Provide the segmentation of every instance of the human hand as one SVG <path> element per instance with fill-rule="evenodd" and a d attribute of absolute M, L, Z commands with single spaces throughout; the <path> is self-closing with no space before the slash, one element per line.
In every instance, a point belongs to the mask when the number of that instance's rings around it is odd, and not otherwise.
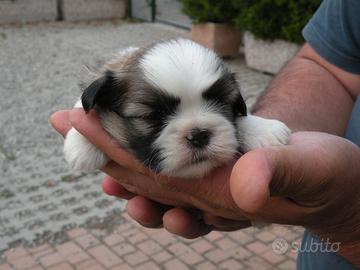
<path fill-rule="evenodd" d="M 177 179 L 156 175 L 134 159 L 126 152 L 120 148 L 117 144 L 102 128 L 94 111 L 86 115 L 80 108 L 72 111 L 60 111 L 51 116 L 51 122 L 56 130 L 64 136 L 72 126 L 87 134 L 97 135 L 88 139 L 96 145 L 114 161 L 105 166 L 102 170 L 112 176 L 107 176 L 103 182 L 103 189 L 108 194 L 129 200 L 127 207 L 129 215 L 143 225 L 149 227 L 156 227 L 163 225 L 170 232 L 191 238 L 206 234 L 215 229 L 224 231 L 235 230 L 250 226 L 250 222 L 241 212 L 233 201 L 229 191 L 229 179 L 233 163 L 219 169 L 205 179 Z M 195 207 L 204 211 L 194 210 Z M 136 186 L 132 185 L 135 180 Z M 221 211 L 222 215 L 218 216 Z M 211 213 L 216 213 L 216 216 Z"/>
<path fill-rule="evenodd" d="M 210 231 L 213 227 L 204 227 L 204 221 L 195 219 L 181 208 L 168 208 L 133 194 L 139 194 L 165 204 L 199 208 L 207 214 L 214 223 L 230 222 L 228 218 L 240 221 L 248 218 L 280 223 L 303 225 L 312 230 L 321 237 L 344 243 L 345 248 L 357 243 L 360 234 L 357 228 L 360 221 L 358 194 L 360 188 L 357 184 L 360 174 L 359 164 L 360 158 L 359 148 L 350 142 L 342 138 L 322 133 L 308 132 L 292 134 L 288 146 L 274 147 L 252 151 L 240 158 L 234 166 L 230 165 L 216 171 L 209 179 L 191 180 L 170 179 L 166 177 L 156 176 L 144 168 L 118 147 L 101 128 L 94 114 L 87 115 L 76 109 L 70 114 L 71 124 L 114 160 L 120 163 L 122 167 L 112 162 L 103 170 L 114 177 L 105 179 L 104 190 L 111 194 L 131 198 L 128 205 L 128 211 L 131 216 L 145 226 L 163 225 L 170 231 L 188 237 L 194 237 Z M 60 132 L 59 115 L 54 115 L 52 121 Z M 115 184 L 114 179 L 121 182 L 121 186 Z"/>
<path fill-rule="evenodd" d="M 359 191 L 360 169 L 359 165 L 360 159 L 360 148 L 346 139 L 328 134 L 316 132 L 299 132 L 292 135 L 287 146 L 262 149 L 250 152 L 242 157 L 234 166 L 230 182 L 230 189 L 233 197 L 239 207 L 253 216 L 260 217 L 269 222 L 299 225 L 306 227 L 325 241 L 336 242 L 340 243 L 340 253 L 355 265 L 360 267 L 359 253 L 360 249 L 360 206 Z"/>

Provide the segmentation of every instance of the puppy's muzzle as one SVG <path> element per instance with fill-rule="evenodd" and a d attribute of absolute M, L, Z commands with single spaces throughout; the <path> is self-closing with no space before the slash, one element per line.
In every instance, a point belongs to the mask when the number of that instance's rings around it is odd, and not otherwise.
<path fill-rule="evenodd" d="M 209 143 L 210 141 L 211 133 L 209 130 L 205 129 L 194 128 L 196 129 L 192 129 L 190 133 L 186 136 L 186 138 L 190 146 L 197 149 L 202 149 L 206 147 Z"/>

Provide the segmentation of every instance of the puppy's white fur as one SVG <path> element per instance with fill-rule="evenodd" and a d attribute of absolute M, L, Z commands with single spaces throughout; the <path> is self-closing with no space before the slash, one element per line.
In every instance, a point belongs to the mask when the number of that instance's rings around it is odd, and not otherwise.
<path fill-rule="evenodd" d="M 109 159 L 106 155 L 92 144 L 81 134 L 74 128 L 71 128 L 67 134 L 65 139 L 64 146 L 64 152 L 65 158 L 71 167 L 77 170 L 85 172 L 89 172 L 99 169 L 107 163 Z M 81 100 L 78 100 L 73 108 L 82 108 Z"/>
<path fill-rule="evenodd" d="M 217 69 L 220 59 L 215 53 L 209 50 L 204 50 L 204 48 L 198 44 L 184 39 L 180 39 L 173 42 L 160 43 L 153 47 L 144 57 L 141 61 L 141 67 L 148 82 L 176 96 L 181 96 L 182 106 L 186 106 L 193 107 L 193 102 L 199 100 L 203 90 L 212 85 L 222 74 L 222 68 Z"/>

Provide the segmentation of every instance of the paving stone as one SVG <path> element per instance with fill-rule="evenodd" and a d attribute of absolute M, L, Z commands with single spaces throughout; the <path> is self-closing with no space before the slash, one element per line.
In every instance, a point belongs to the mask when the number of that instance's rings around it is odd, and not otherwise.
<path fill-rule="evenodd" d="M 77 228 L 67 231 L 67 235 L 71 238 L 76 238 L 85 234 L 87 234 L 87 231 L 83 228 Z"/>
<path fill-rule="evenodd" d="M 102 266 L 94 259 L 90 259 L 79 263 L 76 263 L 76 269 L 80 270 L 87 269 L 94 266 L 99 266 L 97 267 L 102 268 Z"/>
<path fill-rule="evenodd" d="M 47 255 L 54 253 L 56 251 L 51 247 L 48 248 L 33 254 L 32 255 L 36 261 L 37 261 L 41 260 L 39 259 L 46 256 Z"/>
<path fill-rule="evenodd" d="M 227 260 L 221 263 L 219 266 L 220 269 L 229 270 L 234 270 L 243 269 L 244 267 L 238 262 L 232 259 L 228 259 L 230 260 Z"/>
<path fill-rule="evenodd" d="M 287 259 L 287 257 L 283 255 L 279 255 L 273 252 L 275 251 L 272 250 L 270 250 L 262 254 L 262 257 L 266 260 L 272 264 L 277 264 Z"/>
<path fill-rule="evenodd" d="M 62 255 L 62 256 L 67 257 L 83 251 L 80 247 L 73 242 L 66 242 L 66 243 L 58 245 L 56 248 Z"/>
<path fill-rule="evenodd" d="M 99 264 L 97 263 L 92 265 L 89 267 L 85 269 L 87 270 L 103 270 L 107 269 L 105 268 Z"/>
<path fill-rule="evenodd" d="M 62 255 L 58 252 L 47 255 L 41 258 L 40 259 L 41 264 L 46 268 L 47 268 L 54 265 L 58 264 L 65 261 Z"/>
<path fill-rule="evenodd" d="M 161 268 L 152 262 L 147 262 L 147 263 L 140 265 L 135 268 L 135 270 L 161 270 Z"/>
<path fill-rule="evenodd" d="M 124 257 L 124 258 L 129 265 L 135 266 L 144 262 L 148 260 L 150 258 L 147 255 L 140 251 L 136 251 L 136 252 L 129 254 L 125 256 Z"/>
<path fill-rule="evenodd" d="M 155 240 L 161 245 L 163 246 L 167 246 L 172 244 L 178 241 L 177 240 L 173 235 L 172 235 L 168 232 L 164 230 L 159 230 L 159 231 L 152 233 L 150 233 L 150 237 Z"/>
<path fill-rule="evenodd" d="M 248 269 L 259 270 L 264 270 L 271 269 L 271 264 L 270 264 L 265 261 L 260 257 L 259 256 L 255 256 L 245 261 L 244 262 Z"/>
<path fill-rule="evenodd" d="M 127 230 L 124 230 L 121 234 L 121 236 L 128 238 L 130 238 L 138 234 L 139 232 L 140 234 L 140 229 L 134 226 L 132 226 L 131 229 Z"/>
<path fill-rule="evenodd" d="M 279 269 L 287 270 L 291 270 L 296 269 L 296 265 L 294 261 L 287 260 L 289 261 L 285 261 L 285 262 L 278 265 Z"/>
<path fill-rule="evenodd" d="M 254 236 L 258 239 L 264 242 L 264 243 L 268 243 L 271 242 L 277 238 L 277 236 L 272 233 L 268 231 L 262 231 L 258 233 Z"/>
<path fill-rule="evenodd" d="M 135 234 L 130 236 L 131 237 L 127 237 L 128 241 L 133 244 L 140 243 L 146 241 L 148 238 L 148 236 L 140 231 Z"/>
<path fill-rule="evenodd" d="M 12 269 L 10 265 L 6 263 L 2 263 L 4 264 L 0 264 L 0 270 L 12 270 Z"/>
<path fill-rule="evenodd" d="M 103 239 L 104 242 L 109 246 L 113 246 L 118 244 L 124 241 L 124 236 L 123 238 L 120 234 L 116 233 L 113 233 L 109 235 L 104 238 Z"/>
<path fill-rule="evenodd" d="M 218 263 L 226 259 L 230 256 L 229 252 L 226 252 L 220 249 L 215 249 L 217 250 L 210 251 L 205 254 L 206 258 L 213 262 L 217 264 Z"/>
<path fill-rule="evenodd" d="M 241 246 L 239 246 L 232 250 L 231 253 L 233 258 L 238 260 L 242 260 L 250 257 L 254 254 L 247 249 Z"/>
<path fill-rule="evenodd" d="M 191 249 L 187 246 L 184 244 L 180 242 L 176 242 L 178 243 L 173 244 L 167 248 L 170 251 L 176 256 L 182 255 L 183 254 L 187 252 L 191 252 Z"/>
<path fill-rule="evenodd" d="M 77 245 L 73 242 L 68 242 L 57 246 L 56 248 L 67 261 L 74 265 L 82 261 L 84 261 L 90 258 L 88 254 L 83 251 L 85 250 L 82 249 Z"/>
<path fill-rule="evenodd" d="M 148 240 L 142 243 L 137 245 L 137 247 L 145 253 L 145 254 L 150 255 L 151 255 L 158 252 L 162 250 L 162 247 L 153 240 Z"/>
<path fill-rule="evenodd" d="M 44 268 L 39 265 L 35 265 L 37 266 L 34 266 L 30 268 L 26 269 L 29 270 L 44 270 Z"/>
<path fill-rule="evenodd" d="M 113 249 L 119 256 L 123 256 L 135 250 L 135 247 L 132 245 L 128 243 L 121 243 L 121 244 L 113 248 Z"/>
<path fill-rule="evenodd" d="M 55 266 L 49 268 L 49 270 L 73 270 L 74 268 L 68 263 L 63 263 L 59 264 Z"/>
<path fill-rule="evenodd" d="M 214 246 L 208 242 L 208 241 L 203 238 L 200 239 L 190 245 L 191 248 L 197 252 L 201 254 L 202 254 L 214 248 Z"/>
<path fill-rule="evenodd" d="M 152 259 L 158 263 L 160 264 L 170 259 L 171 257 L 172 259 L 172 255 L 170 253 L 166 251 L 162 251 L 162 252 L 152 255 Z"/>
<path fill-rule="evenodd" d="M 113 252 L 110 249 L 103 245 L 101 245 L 96 247 L 95 247 L 88 250 L 89 253 L 99 262 L 105 267 L 108 268 L 116 265 L 122 263 L 122 260 Z"/>
<path fill-rule="evenodd" d="M 177 259 L 173 259 L 169 261 L 164 264 L 165 269 L 170 270 L 176 269 L 177 270 L 187 270 L 190 268 L 187 266 L 179 260 Z"/>
<path fill-rule="evenodd" d="M 7 250 L 4 254 L 6 259 L 11 262 L 16 260 L 20 258 L 28 255 L 28 251 L 25 248 L 21 247 L 18 247 Z"/>
<path fill-rule="evenodd" d="M 44 252 L 44 251 L 52 248 L 48 245 L 50 244 L 44 244 L 31 248 L 29 248 L 26 250 L 32 254 L 36 254 L 40 252 Z"/>
<path fill-rule="evenodd" d="M 129 265 L 125 263 L 125 264 L 118 265 L 110 269 L 113 270 L 134 270 L 132 269 L 134 268 Z"/>
<path fill-rule="evenodd" d="M 260 254 L 264 252 L 269 249 L 269 247 L 260 242 L 254 242 L 252 243 L 251 243 L 247 245 L 246 244 L 246 248 L 257 254 Z"/>
<path fill-rule="evenodd" d="M 198 265 L 196 267 L 197 270 L 216 270 L 218 269 L 215 265 L 208 261 L 204 261 L 206 262 L 201 263 Z"/>
<path fill-rule="evenodd" d="M 233 249 L 238 246 L 237 245 L 235 242 L 230 239 L 226 237 L 226 238 L 221 239 L 215 242 L 217 246 L 224 250 L 228 250 Z"/>
<path fill-rule="evenodd" d="M 32 256 L 28 255 L 29 256 L 23 256 L 12 261 L 11 262 L 12 265 L 15 269 L 20 270 L 26 269 L 31 267 L 37 265 L 37 263 Z"/>
<path fill-rule="evenodd" d="M 222 238 L 224 236 L 223 233 L 221 233 L 217 231 L 214 231 L 205 236 L 205 238 L 209 240 L 211 242 L 215 241 Z"/>
<path fill-rule="evenodd" d="M 132 223 L 128 222 L 124 223 L 118 226 L 115 231 L 120 234 L 124 231 L 126 231 L 132 228 Z"/>
<path fill-rule="evenodd" d="M 99 244 L 100 243 L 99 240 L 95 238 L 92 234 L 88 233 L 87 234 L 77 237 L 75 240 L 82 248 L 87 249 L 95 246 Z"/>
<path fill-rule="evenodd" d="M 81 253 L 78 253 L 74 255 L 67 257 L 67 261 L 72 264 L 76 264 L 80 262 L 84 261 L 90 258 L 88 254 L 84 252 L 79 252 Z"/>
<path fill-rule="evenodd" d="M 193 251 L 188 251 L 176 257 L 178 258 L 186 264 L 190 266 L 192 266 L 199 263 L 204 260 L 204 257 L 199 255 L 199 254 Z"/>

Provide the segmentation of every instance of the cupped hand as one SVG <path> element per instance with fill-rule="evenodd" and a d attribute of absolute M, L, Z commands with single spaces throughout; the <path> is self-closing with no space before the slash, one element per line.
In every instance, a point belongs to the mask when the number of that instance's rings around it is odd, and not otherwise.
<path fill-rule="evenodd" d="M 94 110 L 87 114 L 81 109 L 75 109 L 56 112 L 51 117 L 51 123 L 58 132 L 65 136 L 69 129 L 73 126 L 113 160 L 101 169 L 108 175 L 103 182 L 103 189 L 107 194 L 128 200 L 127 209 L 129 215 L 144 226 L 155 228 L 163 225 L 170 232 L 189 238 L 197 237 L 208 233 L 212 230 L 220 230 L 224 231 L 235 230 L 250 226 L 250 223 L 245 213 L 239 209 L 232 198 L 229 188 L 229 181 L 233 163 L 216 170 L 209 176 L 203 179 L 177 179 L 155 174 L 133 158 L 130 154 L 120 148 L 116 141 L 103 130 Z"/>
<path fill-rule="evenodd" d="M 119 147 L 101 127 L 95 113 L 86 114 L 80 109 L 69 112 L 61 112 L 52 116 L 52 123 L 60 133 L 65 134 L 67 129 L 72 125 L 109 156 L 113 161 L 102 169 L 110 176 L 104 180 L 103 187 L 106 193 L 130 199 L 127 207 L 129 215 L 145 226 L 155 227 L 163 224 L 171 232 L 187 237 L 195 237 L 206 233 L 215 228 L 236 229 L 248 225 L 248 219 L 279 223 L 302 225 L 312 230 L 321 237 L 341 242 L 348 246 L 360 241 L 360 205 L 358 196 L 360 189 L 358 182 L 360 178 L 360 152 L 358 147 L 345 139 L 327 134 L 312 132 L 302 132 L 291 135 L 289 145 L 255 150 L 244 155 L 234 163 L 217 170 L 205 179 L 172 179 L 154 174 L 145 168 Z"/>

